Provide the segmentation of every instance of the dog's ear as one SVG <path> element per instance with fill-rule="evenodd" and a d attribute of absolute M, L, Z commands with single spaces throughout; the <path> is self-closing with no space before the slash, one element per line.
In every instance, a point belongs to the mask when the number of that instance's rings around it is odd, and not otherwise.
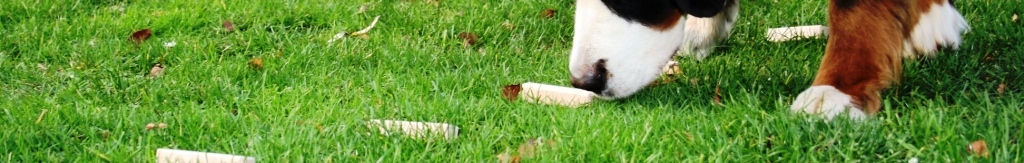
<path fill-rule="evenodd" d="M 698 17 L 704 18 L 713 16 L 721 12 L 726 5 L 727 0 L 675 0 L 677 6 L 681 12 Z"/>

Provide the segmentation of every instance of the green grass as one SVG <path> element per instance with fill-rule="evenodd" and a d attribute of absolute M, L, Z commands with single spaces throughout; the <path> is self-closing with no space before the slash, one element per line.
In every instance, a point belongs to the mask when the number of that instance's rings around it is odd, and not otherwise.
<path fill-rule="evenodd" d="M 955 2 L 972 26 L 960 50 L 940 52 L 936 58 L 906 62 L 903 83 L 884 93 L 885 110 L 867 122 L 823 122 L 788 113 L 789 102 L 811 82 L 826 43 L 822 39 L 775 43 L 767 42 L 763 34 L 768 27 L 826 24 L 826 1 L 742 1 L 741 15 L 732 37 L 704 62 L 679 57 L 684 70 L 680 81 L 647 89 L 626 100 L 597 102 L 585 107 L 574 108 L 505 101 L 500 96 L 501 86 L 528 81 L 568 85 L 567 57 L 571 45 L 573 0 L 490 1 L 442 0 L 437 5 L 420 0 L 192 1 L 179 0 L 153 1 L 81 0 L 37 1 L 0 1 L 0 158 L 0 162 L 151 162 L 158 147 L 253 156 L 264 162 L 496 162 L 495 154 L 514 150 L 526 140 L 542 136 L 558 143 L 527 162 L 903 162 L 915 157 L 924 162 L 1024 162 L 1022 145 L 1024 117 L 1024 45 L 1024 22 L 1010 20 L 1011 15 L 1024 13 L 1021 0 L 990 1 L 966 0 Z M 381 136 L 362 124 L 370 118 L 451 123 L 462 128 L 459 138 L 451 141 L 411 139 L 399 136 Z M 341 31 L 354 32 L 368 25 L 376 15 L 382 17 L 367 39 L 348 37 L 332 43 L 326 41 Z M 987 141 L 992 155 L 986 159 L 966 153 L 967 143 L 981 139 Z M 128 40 L 132 30 L 153 29 L 154 36 L 137 48 Z M 461 31 L 479 34 L 479 45 L 465 49 L 457 36 Z M 154 63 L 166 64 L 165 76 L 152 79 L 146 77 Z M 254 70 L 246 64 L 252 58 L 262 58 L 264 70 Z M 229 33 L 220 28 L 223 20 L 233 21 L 238 30 Z M 145 131 L 146 123 L 169 123 L 166 129 Z M 723 105 L 712 105 L 715 88 L 720 87 Z M 553 18 L 545 19 L 539 14 L 548 7 L 557 11 Z M 165 49 L 163 42 L 177 42 L 177 46 Z M 1002 95 L 996 91 L 999 84 L 1007 85 Z M 515 25 L 512 30 L 501 26 L 505 21 Z M 364 13 L 356 13 L 363 4 L 367 6 Z"/>

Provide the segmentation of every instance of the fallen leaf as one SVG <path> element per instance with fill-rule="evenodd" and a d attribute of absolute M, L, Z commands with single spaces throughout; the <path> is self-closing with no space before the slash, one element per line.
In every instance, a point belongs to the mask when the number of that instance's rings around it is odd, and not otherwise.
<path fill-rule="evenodd" d="M 164 66 L 162 64 L 156 63 L 158 64 L 153 64 L 155 65 L 151 68 L 150 75 L 151 78 L 155 77 L 159 77 L 163 75 L 164 70 Z"/>
<path fill-rule="evenodd" d="M 156 128 L 157 126 L 157 125 L 153 123 L 150 123 L 146 125 L 145 128 L 147 130 L 152 130 Z"/>
<path fill-rule="evenodd" d="M 649 86 L 650 87 L 658 86 L 660 85 L 673 83 L 679 79 L 673 75 L 666 75 L 661 77 L 657 80 L 652 82 Z"/>
<path fill-rule="evenodd" d="M 989 155 L 989 151 L 988 151 L 986 142 L 983 140 L 979 140 L 972 142 L 968 147 L 969 152 L 974 155 L 983 157 L 987 158 Z"/>
<path fill-rule="evenodd" d="M 101 132 L 100 130 L 100 135 L 103 140 L 107 140 L 109 138 L 110 134 L 111 133 L 107 130 L 102 130 Z"/>
<path fill-rule="evenodd" d="M 373 28 L 377 23 L 380 17 L 381 16 L 375 16 L 374 20 L 370 23 L 370 25 L 359 31 L 351 33 L 350 36 L 364 35 L 369 32 L 369 30 Z"/>
<path fill-rule="evenodd" d="M 998 85 L 997 90 L 996 90 L 999 95 L 1002 95 L 1004 93 L 1006 86 L 1006 84 L 1004 83 L 1002 83 Z"/>
<path fill-rule="evenodd" d="M 553 17 L 556 12 L 555 10 L 551 9 L 547 9 L 543 11 L 542 10 L 541 16 L 545 18 L 548 18 L 549 19 Z"/>
<path fill-rule="evenodd" d="M 718 85 L 716 85 L 715 92 L 713 99 L 713 104 L 716 105 L 722 105 L 721 97 L 720 84 Z"/>
<path fill-rule="evenodd" d="M 235 28 L 233 24 L 230 20 L 225 20 L 222 24 L 223 27 L 226 32 L 230 32 L 234 31 Z"/>
<path fill-rule="evenodd" d="M 139 31 L 133 32 L 131 36 L 132 40 L 137 44 L 135 45 L 141 45 L 142 42 L 146 40 L 150 37 L 152 33 L 150 29 L 147 28 Z"/>
<path fill-rule="evenodd" d="M 263 64 L 262 59 L 257 57 L 258 58 L 254 58 L 247 64 L 252 68 L 258 70 L 263 70 Z"/>
<path fill-rule="evenodd" d="M 517 98 L 522 88 L 520 84 L 512 84 L 514 85 L 509 85 L 505 86 L 502 90 L 502 93 L 503 97 L 509 101 L 515 101 Z"/>
<path fill-rule="evenodd" d="M 515 28 L 515 25 L 510 22 L 508 20 L 504 21 L 501 25 L 503 27 L 507 29 L 511 30 Z"/>
<path fill-rule="evenodd" d="M 1017 21 L 1018 17 L 1017 13 L 1016 15 L 1015 13 L 1011 18 L 1012 21 L 1015 22 Z"/>
<path fill-rule="evenodd" d="M 463 39 L 464 43 L 463 46 L 465 47 L 469 47 L 474 46 L 479 38 L 476 34 L 469 32 L 462 32 L 458 34 L 459 37 Z"/>
<path fill-rule="evenodd" d="M 163 129 L 167 127 L 168 125 L 165 123 L 158 123 L 156 127 L 159 129 Z"/>

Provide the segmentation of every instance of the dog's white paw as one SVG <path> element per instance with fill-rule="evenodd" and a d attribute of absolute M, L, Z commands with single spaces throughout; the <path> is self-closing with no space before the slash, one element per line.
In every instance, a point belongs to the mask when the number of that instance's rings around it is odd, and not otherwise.
<path fill-rule="evenodd" d="M 825 85 L 820 85 L 818 86 L 812 86 L 797 96 L 790 108 L 791 111 L 797 113 L 802 112 L 814 115 L 818 115 L 823 117 L 828 120 L 831 120 L 835 117 L 841 114 L 847 113 L 850 119 L 864 119 L 867 115 L 859 109 L 852 102 L 852 97 L 831 86 Z"/>
<path fill-rule="evenodd" d="M 919 55 L 928 56 L 934 56 L 934 54 L 939 48 L 946 47 L 957 49 L 962 40 L 961 34 L 969 30 L 970 27 L 965 19 L 954 7 L 946 1 L 931 4 L 929 12 L 920 13 L 918 22 L 914 26 L 910 34 L 910 38 L 905 43 L 905 48 L 904 57 L 909 58 L 914 58 Z"/>

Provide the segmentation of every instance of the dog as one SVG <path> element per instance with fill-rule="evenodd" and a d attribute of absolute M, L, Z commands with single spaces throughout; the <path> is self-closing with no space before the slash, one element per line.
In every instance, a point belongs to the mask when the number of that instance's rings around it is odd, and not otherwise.
<path fill-rule="evenodd" d="M 835 117 L 843 114 L 852 119 L 860 119 L 878 112 L 881 108 L 880 93 L 898 81 L 902 71 L 902 59 L 923 56 L 933 56 L 935 52 L 944 47 L 957 49 L 961 41 L 961 35 L 970 29 L 967 22 L 955 8 L 951 0 L 830 0 L 828 13 L 829 35 L 824 56 L 819 69 L 811 86 L 797 96 L 790 108 L 792 112 L 818 115 L 830 120 Z M 712 52 L 715 45 L 728 37 L 739 13 L 739 4 L 737 0 L 576 0 L 573 39 L 569 63 L 570 79 L 573 87 L 591 91 L 606 99 L 619 99 L 628 97 L 645 87 L 660 76 L 662 66 L 678 54 L 691 55 L 700 60 Z"/>

